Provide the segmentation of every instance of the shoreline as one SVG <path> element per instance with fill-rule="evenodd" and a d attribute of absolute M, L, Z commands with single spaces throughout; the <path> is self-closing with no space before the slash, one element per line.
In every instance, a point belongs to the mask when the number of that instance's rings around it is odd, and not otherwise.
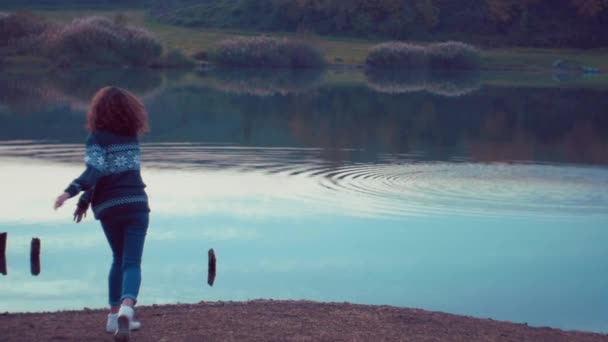
<path fill-rule="evenodd" d="M 237 70 L 244 69 L 273 71 L 278 70 L 301 71 L 364 71 L 368 70 L 389 71 L 402 71 L 407 72 L 411 70 L 396 68 L 376 69 L 368 67 L 366 64 L 353 64 L 333 63 L 329 62 L 322 68 L 275 68 L 269 67 L 247 68 L 220 68 L 216 66 L 211 66 L 205 62 L 195 61 L 193 66 L 167 66 L 131 65 L 110 65 L 88 64 L 66 67 L 57 66 L 52 64 L 49 60 L 41 59 L 29 59 L 27 55 L 23 60 L 19 60 L 19 57 L 2 60 L 0 55 L 0 71 L 20 71 L 37 72 L 60 71 L 72 71 L 96 69 L 133 70 L 176 71 L 219 70 L 217 69 L 230 70 Z M 608 75 L 608 70 L 602 70 L 592 73 L 586 73 L 580 70 L 574 69 L 557 69 L 550 67 L 527 66 L 523 65 L 516 66 L 508 64 L 486 65 L 482 64 L 479 69 L 473 72 L 502 72 L 536 74 L 557 74 L 602 77 Z M 457 73 L 462 72 L 468 72 L 461 70 L 439 70 L 441 71 Z"/>
<path fill-rule="evenodd" d="M 554 342 L 567 341 L 608 341 L 608 334 L 577 331 L 566 331 L 554 328 L 529 326 L 524 323 L 515 323 L 415 309 L 381 305 L 370 305 L 282 300 L 258 300 L 242 302 L 201 302 L 197 304 L 177 304 L 142 306 L 137 308 L 137 317 L 142 323 L 142 330 L 133 333 L 134 339 L 144 341 L 152 340 L 169 341 L 273 341 L 280 340 L 303 341 L 548 341 Z M 106 309 L 86 309 L 81 310 L 33 313 L 0 313 L 0 329 L 3 333 L 3 341 L 54 340 L 72 341 L 93 340 L 111 340 L 111 335 L 105 332 Z"/>
<path fill-rule="evenodd" d="M 43 58 L 25 55 L 23 56 L 14 56 L 6 57 L 0 56 L 0 70 L 22 70 L 49 71 L 54 70 L 63 71 L 84 70 L 93 68 L 126 69 L 140 69 L 166 71 L 171 71 L 175 70 L 184 71 L 192 71 L 200 68 L 209 69 L 223 69 L 216 66 L 211 65 L 206 61 L 200 61 L 194 60 L 192 65 L 174 65 L 170 66 L 162 65 L 118 65 L 88 64 L 81 64 L 67 67 L 54 65 L 51 60 Z M 519 64 L 514 64 L 506 62 L 499 63 L 493 62 L 489 62 L 489 58 L 482 56 L 482 62 L 479 68 L 474 72 L 504 72 L 535 73 L 548 74 L 557 73 L 575 75 L 580 75 L 603 76 L 608 75 L 608 69 L 600 69 L 596 72 L 591 73 L 576 69 L 557 69 L 550 66 L 546 66 Z M 339 63 L 327 61 L 324 67 L 320 68 L 277 68 L 269 67 L 245 68 L 245 69 L 268 70 L 292 70 L 296 71 L 305 70 L 343 70 L 347 71 L 354 70 L 363 70 L 372 69 L 364 63 Z M 409 71 L 405 68 L 380 68 L 376 70 Z M 449 72 L 462 72 L 463 70 L 442 70 Z M 226 68 L 229 69 L 241 69 L 239 68 Z"/>

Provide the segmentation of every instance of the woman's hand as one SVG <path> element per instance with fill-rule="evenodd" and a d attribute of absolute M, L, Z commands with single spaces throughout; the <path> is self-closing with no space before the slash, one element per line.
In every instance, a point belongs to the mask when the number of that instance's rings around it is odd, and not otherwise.
<path fill-rule="evenodd" d="M 54 205 L 54 209 L 56 210 L 62 206 L 66 200 L 70 198 L 70 195 L 66 192 L 64 192 L 60 195 L 59 195 L 55 201 Z"/>
<path fill-rule="evenodd" d="M 86 217 L 87 209 L 82 209 L 84 208 L 77 207 L 74 213 L 74 221 L 77 223 L 82 222 L 80 221 L 84 218 L 82 217 Z"/>

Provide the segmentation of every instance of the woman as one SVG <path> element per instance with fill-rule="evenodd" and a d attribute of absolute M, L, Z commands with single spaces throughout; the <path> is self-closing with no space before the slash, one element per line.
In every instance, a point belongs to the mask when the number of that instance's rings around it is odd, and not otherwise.
<path fill-rule="evenodd" d="M 87 168 L 78 178 L 73 181 L 55 201 L 55 209 L 61 207 L 65 201 L 83 191 L 74 214 L 74 220 L 79 223 L 86 214 L 90 203 L 95 217 L 100 221 L 113 254 L 113 260 L 109 274 L 109 299 L 110 311 L 107 322 L 106 331 L 115 333 L 115 341 L 130 341 L 130 331 L 140 328 L 140 323 L 134 320 L 134 306 L 137 301 L 141 280 L 141 260 L 149 219 L 149 206 L 140 171 L 140 151 L 138 137 L 148 130 L 147 113 L 142 103 L 134 96 L 127 91 L 116 87 L 104 87 L 98 91 L 92 100 L 87 116 L 87 128 L 90 132 L 86 145 L 85 163 Z"/>

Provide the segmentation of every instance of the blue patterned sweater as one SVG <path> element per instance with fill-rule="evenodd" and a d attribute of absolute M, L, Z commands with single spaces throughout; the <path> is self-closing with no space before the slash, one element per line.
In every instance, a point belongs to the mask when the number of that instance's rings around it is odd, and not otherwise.
<path fill-rule="evenodd" d="M 84 191 L 78 202 L 78 207 L 86 209 L 91 204 L 96 219 L 103 219 L 109 217 L 138 212 L 149 212 L 148 199 L 140 171 L 140 151 L 139 142 L 136 136 L 124 136 L 102 130 L 98 130 L 91 133 L 87 139 L 85 158 L 86 170 L 64 190 L 73 197 L 82 191 Z"/>

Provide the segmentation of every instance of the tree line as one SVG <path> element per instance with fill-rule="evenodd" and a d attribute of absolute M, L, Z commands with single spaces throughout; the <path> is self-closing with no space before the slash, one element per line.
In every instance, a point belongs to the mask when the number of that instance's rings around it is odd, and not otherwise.
<path fill-rule="evenodd" d="M 118 8 L 133 7 L 145 7 L 156 17 L 173 24 L 189 26 L 306 32 L 324 35 L 339 35 L 406 40 L 438 40 L 455 39 L 488 47 L 497 46 L 579 47 L 588 48 L 608 45 L 608 35 L 604 31 L 608 24 L 608 0 L 2 0 L 0 5 L 17 7 L 40 6 L 109 6 Z"/>
<path fill-rule="evenodd" d="M 109 6 L 132 7 L 150 7 L 154 2 L 150 0 L 2 0 L 0 3 L 0 11 L 3 7 L 14 8 L 21 7 L 25 8 L 43 6 L 50 8 L 57 8 L 61 6 L 95 7 Z"/>
<path fill-rule="evenodd" d="M 606 45 L 608 40 L 605 30 L 608 25 L 608 0 L 177 0 L 155 0 L 152 12 L 159 18 L 178 25 L 210 27 L 312 32 L 317 34 L 361 36 L 396 39 L 444 40 L 455 39 L 485 46 L 495 46 L 596 47 Z"/>

